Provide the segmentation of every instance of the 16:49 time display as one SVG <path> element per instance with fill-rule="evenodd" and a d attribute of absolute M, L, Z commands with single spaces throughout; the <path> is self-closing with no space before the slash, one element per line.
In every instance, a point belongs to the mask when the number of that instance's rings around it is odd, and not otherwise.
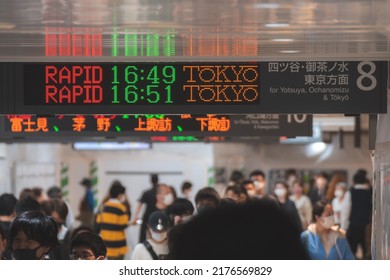
<path fill-rule="evenodd" d="M 172 85 L 176 80 L 176 70 L 174 66 L 162 66 L 164 67 L 154 66 L 140 69 L 136 66 L 131 65 L 124 68 L 123 67 L 113 66 L 111 70 L 113 75 L 112 82 L 111 81 L 112 87 L 113 98 L 111 102 L 115 104 L 125 103 L 130 104 L 140 103 L 153 104 L 161 103 L 168 104 L 172 104 Z"/>

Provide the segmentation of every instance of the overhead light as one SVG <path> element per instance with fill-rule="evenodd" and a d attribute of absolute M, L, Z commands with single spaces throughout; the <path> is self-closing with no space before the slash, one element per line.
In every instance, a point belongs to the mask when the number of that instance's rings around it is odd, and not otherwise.
<path fill-rule="evenodd" d="M 296 40 L 292 39 L 282 38 L 280 39 L 272 39 L 272 41 L 277 42 L 292 42 Z"/>
<path fill-rule="evenodd" d="M 310 143 L 310 144 L 306 146 L 306 155 L 310 157 L 318 156 L 319 155 L 324 152 L 327 146 L 325 143 L 321 142 L 317 142 L 313 143 Z"/>
<path fill-rule="evenodd" d="M 150 143 L 142 142 L 127 142 L 123 143 L 107 142 L 75 142 L 72 147 L 76 150 L 108 150 L 140 150 L 151 149 L 151 145 Z"/>
<path fill-rule="evenodd" d="M 8 30 L 13 29 L 15 28 L 15 24 L 4 22 L 0 22 L 0 29 Z"/>
<path fill-rule="evenodd" d="M 321 127 L 322 132 L 323 131 L 330 131 L 337 132 L 342 128 L 344 132 L 349 132 L 354 131 L 355 121 L 353 117 L 335 117 L 331 116 L 333 117 L 314 117 L 313 122 L 314 125 Z"/>
<path fill-rule="evenodd" d="M 300 51 L 294 50 L 286 50 L 284 51 L 279 51 L 282 53 L 291 54 L 300 53 Z"/>
<path fill-rule="evenodd" d="M 254 8 L 259 9 L 275 9 L 280 8 L 280 4 L 272 3 L 256 3 L 258 4 L 254 4 Z"/>
<path fill-rule="evenodd" d="M 272 28 L 276 28 L 287 27 L 291 26 L 287 23 L 269 23 L 264 25 L 266 26 L 264 27 Z"/>

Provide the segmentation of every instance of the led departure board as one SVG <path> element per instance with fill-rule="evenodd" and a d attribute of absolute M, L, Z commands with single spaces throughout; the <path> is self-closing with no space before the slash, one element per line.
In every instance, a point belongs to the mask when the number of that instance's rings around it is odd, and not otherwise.
<path fill-rule="evenodd" d="M 268 62 L 171 62 L 151 63 L 153 62 L 82 63 L 0 63 L 0 114 L 167 114 L 228 114 L 275 113 L 279 114 L 332 113 L 356 114 L 361 113 L 386 113 L 387 73 L 387 62 L 381 61 L 272 61 Z"/>
<path fill-rule="evenodd" d="M 59 64 L 50 65 L 42 64 L 28 64 L 23 67 L 25 88 L 23 95 L 24 105 L 29 106 L 62 107 L 83 106 L 87 111 L 97 105 L 107 108 L 120 108 L 127 107 L 126 112 L 132 112 L 138 108 L 153 108 L 153 110 L 168 112 L 172 109 L 190 105 L 205 105 L 218 106 L 222 104 L 247 105 L 260 105 L 260 83 L 259 66 L 255 64 L 245 63 L 231 65 L 219 64 L 170 64 L 166 63 L 156 64 L 141 64 L 117 64 L 87 65 L 81 64 L 77 65 Z"/>
<path fill-rule="evenodd" d="M 96 115 L 92 116 L 80 115 L 64 115 L 47 117 L 41 116 L 19 115 L 11 115 L 1 118 L 0 127 L 5 128 L 0 134 L 9 138 L 22 136 L 37 137 L 58 137 L 71 136 L 78 137 L 99 136 L 108 137 L 139 136 L 221 136 L 282 136 L 291 137 L 312 135 L 312 115 L 251 114 L 247 115 L 193 115 L 187 114 L 185 115 Z"/>

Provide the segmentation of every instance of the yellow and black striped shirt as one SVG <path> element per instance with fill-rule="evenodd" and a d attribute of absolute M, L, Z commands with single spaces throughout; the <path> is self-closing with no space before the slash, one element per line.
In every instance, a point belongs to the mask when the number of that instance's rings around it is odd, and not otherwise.
<path fill-rule="evenodd" d="M 126 239 L 125 231 L 129 218 L 126 207 L 116 199 L 111 199 L 104 203 L 103 211 L 97 215 L 96 221 L 100 229 L 100 234 L 105 243 L 107 247 L 107 257 L 117 257 L 126 254 L 128 250 Z"/>

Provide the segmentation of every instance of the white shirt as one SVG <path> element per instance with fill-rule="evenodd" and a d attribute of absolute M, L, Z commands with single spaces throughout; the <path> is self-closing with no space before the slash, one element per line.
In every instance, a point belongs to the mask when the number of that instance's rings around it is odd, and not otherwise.
<path fill-rule="evenodd" d="M 346 231 L 349 225 L 349 219 L 351 207 L 351 195 L 349 191 L 346 191 L 342 200 L 341 200 L 337 197 L 335 197 L 332 201 L 332 205 L 334 212 L 335 224 L 340 224 L 340 228 Z"/>
<path fill-rule="evenodd" d="M 131 258 L 133 260 L 153 260 L 153 258 L 149 252 L 144 245 L 145 244 L 140 243 L 135 246 Z M 168 253 L 168 246 L 167 242 L 161 243 L 163 244 L 158 244 L 154 242 L 150 239 L 148 239 L 148 241 L 157 255 L 167 255 Z"/>
<path fill-rule="evenodd" d="M 64 240 L 68 231 L 68 228 L 63 225 L 62 225 L 59 231 L 58 232 L 57 238 L 61 241 Z"/>
<path fill-rule="evenodd" d="M 310 225 L 312 217 L 312 205 L 310 199 L 305 195 L 301 195 L 301 197 L 297 199 L 295 195 L 290 195 L 290 200 L 294 202 L 299 214 L 302 226 L 302 227 L 305 231 L 309 225 Z"/>

